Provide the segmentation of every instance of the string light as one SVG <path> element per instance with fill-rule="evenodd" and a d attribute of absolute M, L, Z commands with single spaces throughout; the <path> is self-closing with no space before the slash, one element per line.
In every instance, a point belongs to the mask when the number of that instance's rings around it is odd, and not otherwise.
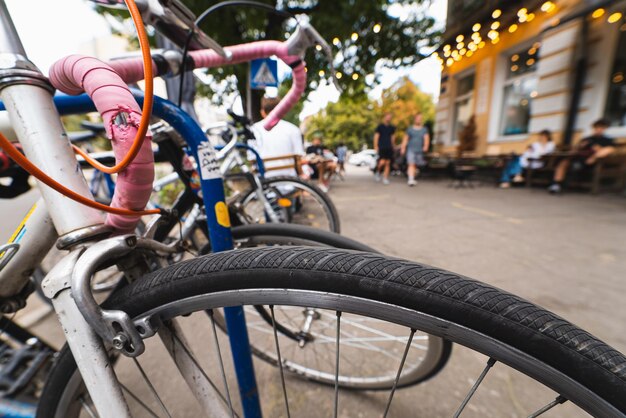
<path fill-rule="evenodd" d="M 337 37 L 335 37 L 332 42 L 334 42 L 332 43 L 336 46 L 340 44 L 340 39 Z"/>
<path fill-rule="evenodd" d="M 598 8 L 600 9 L 596 9 L 592 14 L 592 17 L 595 19 L 602 17 L 605 13 L 605 10 L 602 8 Z"/>
<path fill-rule="evenodd" d="M 518 27 L 518 25 L 517 24 L 513 24 L 509 27 L 508 31 L 511 33 L 513 33 L 517 31 Z"/>
<path fill-rule="evenodd" d="M 476 32 L 480 31 L 481 27 L 482 27 L 480 23 L 476 23 L 475 25 L 474 23 L 472 30 L 473 28 L 473 32 Z"/>
<path fill-rule="evenodd" d="M 444 51 L 444 55 L 447 59 L 448 56 L 449 58 L 451 54 L 450 50 L 446 50 L 448 51 Z"/>
<path fill-rule="evenodd" d="M 341 72 L 337 72 L 336 74 L 336 78 L 339 79 L 340 79 L 344 76 L 343 75 Z"/>
<path fill-rule="evenodd" d="M 523 17 L 521 16 L 527 15 L 528 11 L 526 8 L 523 8 L 519 10 L 517 14 L 518 17 Z"/>
<path fill-rule="evenodd" d="M 462 57 L 463 56 L 467 53 L 467 49 L 464 48 L 460 50 L 459 53 Z"/>
<path fill-rule="evenodd" d="M 499 9 L 497 9 L 493 11 L 492 16 L 495 19 L 499 18 L 502 14 L 502 11 Z"/>
<path fill-rule="evenodd" d="M 531 22 L 535 18 L 535 14 L 533 13 L 531 13 L 527 15 L 526 20 L 527 22 Z"/>
<path fill-rule="evenodd" d="M 497 30 L 500 26 L 500 22 L 496 21 L 492 23 L 491 28 L 493 30 Z"/>
<path fill-rule="evenodd" d="M 546 13 L 550 13 L 555 10 L 556 6 L 552 1 L 547 1 L 541 5 L 541 10 Z"/>
<path fill-rule="evenodd" d="M 492 39 L 491 43 L 495 45 L 495 44 L 499 43 L 500 39 L 498 36 L 497 38 L 493 39 Z"/>
<path fill-rule="evenodd" d="M 457 43 L 459 43 L 463 41 L 464 39 L 464 35 L 461 34 L 457 36 L 456 39 Z"/>
<path fill-rule="evenodd" d="M 359 75 L 356 73 L 355 73 L 352 75 L 352 79 L 356 81 L 357 79 L 358 81 Z"/>
<path fill-rule="evenodd" d="M 622 14 L 621 12 L 618 12 L 611 14 L 608 19 L 608 22 L 612 24 L 613 23 L 617 22 L 622 19 Z"/>
<path fill-rule="evenodd" d="M 453 66 L 454 60 L 452 58 L 448 58 L 446 62 L 446 64 L 449 68 L 452 64 Z"/>
<path fill-rule="evenodd" d="M 318 74 L 319 74 L 320 77 L 324 77 L 325 75 L 325 74 L 324 70 L 320 70 Z"/>
<path fill-rule="evenodd" d="M 375 33 L 379 33 L 381 30 L 381 25 L 379 24 L 375 24 L 373 28 L 373 32 Z"/>
<path fill-rule="evenodd" d="M 316 45 L 316 49 L 317 51 L 321 51 L 322 50 L 322 46 L 320 45 Z"/>
<path fill-rule="evenodd" d="M 492 40 L 495 39 L 499 37 L 499 33 L 497 31 L 493 30 L 492 30 L 488 33 L 488 37 Z"/>
<path fill-rule="evenodd" d="M 457 44 L 457 49 L 461 50 L 461 48 L 462 50 L 465 46 L 464 42 L 461 42 Z"/>
<path fill-rule="evenodd" d="M 443 49 L 445 51 L 450 51 L 451 47 L 450 45 L 445 45 Z"/>
<path fill-rule="evenodd" d="M 354 33 L 352 33 L 351 37 L 352 41 L 356 42 L 358 40 L 359 36 L 356 32 Z"/>
<path fill-rule="evenodd" d="M 468 58 L 472 56 L 473 55 L 473 51 L 471 50 L 469 50 L 466 55 Z"/>
<path fill-rule="evenodd" d="M 512 56 L 511 59 L 512 62 L 517 62 L 519 59 L 520 58 L 518 54 L 516 54 Z"/>

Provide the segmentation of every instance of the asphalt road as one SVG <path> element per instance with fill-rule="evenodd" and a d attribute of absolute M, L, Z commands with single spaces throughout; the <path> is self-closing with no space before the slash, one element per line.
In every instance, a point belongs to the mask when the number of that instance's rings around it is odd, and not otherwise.
<path fill-rule="evenodd" d="M 526 298 L 568 319 L 626 353 L 626 306 L 622 303 L 626 290 L 625 274 L 626 270 L 626 198 L 615 196 L 591 196 L 573 193 L 553 198 L 541 190 L 500 190 L 487 186 L 474 189 L 450 189 L 446 180 L 423 180 L 416 188 L 410 188 L 398 177 L 388 186 L 376 183 L 365 169 L 350 167 L 345 182 L 335 181 L 330 193 L 339 210 L 344 234 L 370 245 L 388 254 L 444 268 L 491 284 Z M 450 417 L 484 368 L 487 359 L 480 354 L 455 345 L 449 363 L 441 373 L 423 385 L 397 391 L 390 413 L 393 417 Z M 497 364 L 489 374 L 464 412 L 463 417 L 523 417 L 554 399 L 555 394 L 507 367 Z M 292 404 L 292 416 L 308 418 L 332 416 L 333 389 L 287 376 L 288 395 Z M 387 393 L 371 392 L 341 392 L 339 400 L 339 417 L 379 417 L 387 399 Z M 257 376 L 266 417 L 285 417 L 278 370 L 257 360 Z M 17 318 L 58 346 L 63 342 L 62 334 L 54 318 L 40 300 L 31 297 L 28 309 Z M 220 381 L 205 316 L 192 315 L 185 324 L 199 358 L 205 359 L 209 375 Z M 8 236 L 19 220 L 18 214 L 27 211 L 33 197 L 26 196 L 18 203 L 0 202 L 2 239 Z M 165 364 L 163 352 L 141 359 L 156 386 L 172 383 L 174 372 Z M 187 392 L 180 395 L 167 392 L 165 402 L 176 411 L 176 417 L 198 417 Z M 547 417 L 577 417 L 586 415 L 567 403 L 543 415 Z M 117 366 L 121 377 L 135 388 L 140 386 L 129 362 L 122 362 Z M 223 352 L 227 352 L 227 341 L 220 336 Z M 233 369 L 226 355 L 226 369 Z M 229 386 L 233 389 L 235 382 L 231 375 Z M 175 382 L 176 387 L 185 387 L 183 382 Z M 345 366 L 357 356 L 346 359 Z"/>

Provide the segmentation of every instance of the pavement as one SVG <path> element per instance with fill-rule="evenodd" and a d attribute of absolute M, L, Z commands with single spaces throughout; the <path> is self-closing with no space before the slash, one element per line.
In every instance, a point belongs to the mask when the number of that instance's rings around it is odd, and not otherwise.
<path fill-rule="evenodd" d="M 376 183 L 368 170 L 349 166 L 345 181 L 334 180 L 330 194 L 340 213 L 343 234 L 363 242 L 387 254 L 447 269 L 488 283 L 526 298 L 562 316 L 590 332 L 622 352 L 626 352 L 626 306 L 623 301 L 626 290 L 626 198 L 615 195 L 592 196 L 575 192 L 553 197 L 540 189 L 499 190 L 491 186 L 463 189 L 450 188 L 447 180 L 421 180 L 417 187 L 409 188 L 402 178 L 392 178 L 390 186 Z M 487 357 L 455 345 L 449 363 L 441 373 L 426 383 L 396 392 L 390 414 L 394 417 L 438 417 L 451 416 L 484 367 Z M 464 412 L 462 417 L 523 417 L 554 399 L 555 394 L 505 366 L 495 365 Z M 289 396 L 294 405 L 292 416 L 308 418 L 332 416 L 333 389 L 288 377 Z M 388 395 L 374 392 L 341 392 L 339 407 L 339 417 L 378 417 Z M 31 297 L 28 308 L 16 318 L 57 346 L 64 340 L 54 317 L 40 300 Z M 263 401 L 280 393 L 280 379 L 276 369 L 256 360 L 257 376 Z M 14 214 L 27 211 L 30 201 L 37 197 L 35 192 L 16 203 L 0 202 L 2 239 L 11 234 Z M 588 416 L 567 403 L 546 413 L 546 417 L 581 417 Z M 287 416 L 279 397 L 263 405 L 266 417 Z M 189 327 L 195 339 L 200 338 L 198 329 L 206 329 L 206 318 L 192 317 Z M 171 377 L 158 358 L 153 363 L 160 370 L 154 378 L 155 384 L 169 382 Z M 199 416 L 179 398 L 168 401 L 183 406 L 178 416 Z M 229 378 L 231 389 L 236 382 Z M 210 358 L 208 351 L 200 357 Z M 221 345 L 228 343 L 220 336 Z"/>

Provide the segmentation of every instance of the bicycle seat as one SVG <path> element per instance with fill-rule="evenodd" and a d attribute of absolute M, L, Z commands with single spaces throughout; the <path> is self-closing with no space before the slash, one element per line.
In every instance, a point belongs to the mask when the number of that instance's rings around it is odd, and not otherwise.
<path fill-rule="evenodd" d="M 97 134 L 93 131 L 89 130 L 87 131 L 68 132 L 68 136 L 71 142 L 75 144 L 84 143 L 82 142 L 87 142 L 97 137 Z"/>
<path fill-rule="evenodd" d="M 101 134 L 105 132 L 104 124 L 99 122 L 97 122 L 81 121 L 81 126 L 93 132 L 93 134 Z"/>

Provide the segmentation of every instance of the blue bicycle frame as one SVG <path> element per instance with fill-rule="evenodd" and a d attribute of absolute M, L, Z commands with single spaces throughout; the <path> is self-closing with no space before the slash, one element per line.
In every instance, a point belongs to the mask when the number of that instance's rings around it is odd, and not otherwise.
<path fill-rule="evenodd" d="M 227 207 L 225 203 L 224 187 L 214 149 L 196 121 L 174 104 L 162 98 L 154 96 L 153 115 L 165 121 L 183 137 L 196 159 L 201 175 L 201 185 L 212 251 L 216 252 L 233 250 L 233 241 Z M 258 418 L 262 416 L 246 325 L 243 307 L 229 307 L 224 309 L 228 333 L 245 418 Z M 53 98 L 60 115 L 81 114 L 97 110 L 88 95 L 72 96 L 58 94 Z M 141 107 L 143 103 L 143 92 L 132 91 Z M 5 109 L 0 101 L 0 111 Z"/>

